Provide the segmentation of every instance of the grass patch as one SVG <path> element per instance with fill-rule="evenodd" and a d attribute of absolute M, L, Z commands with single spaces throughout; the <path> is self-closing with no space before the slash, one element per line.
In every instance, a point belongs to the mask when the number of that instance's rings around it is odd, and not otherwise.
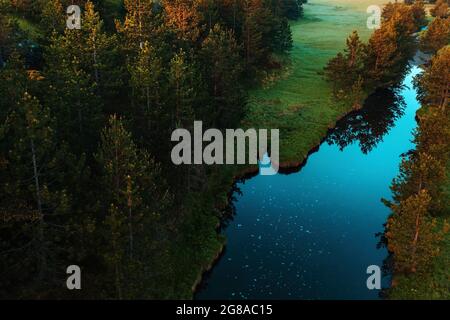
<path fill-rule="evenodd" d="M 326 134 L 329 128 L 334 126 L 338 119 L 351 110 L 352 105 L 337 101 L 333 98 L 330 86 L 320 74 L 327 62 L 345 47 L 345 40 L 353 30 L 357 30 L 363 40 L 367 40 L 372 32 L 367 27 L 367 17 L 366 9 L 369 5 L 382 3 L 385 1 L 361 1 L 357 4 L 346 1 L 315 0 L 304 6 L 305 15 L 300 21 L 291 23 L 294 45 L 290 57 L 290 64 L 285 77 L 281 77 L 269 87 L 263 87 L 252 91 L 246 118 L 242 123 L 246 127 L 280 129 L 280 155 L 281 161 L 302 161 L 311 149 L 319 143 Z"/>

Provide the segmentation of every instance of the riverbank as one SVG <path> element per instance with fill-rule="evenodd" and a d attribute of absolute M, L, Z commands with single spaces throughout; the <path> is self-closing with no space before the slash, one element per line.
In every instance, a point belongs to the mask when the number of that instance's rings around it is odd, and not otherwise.
<path fill-rule="evenodd" d="M 352 31 L 357 30 L 363 40 L 367 40 L 374 31 L 367 28 L 367 8 L 371 5 L 383 5 L 386 0 L 360 1 L 356 4 L 346 0 L 314 0 L 304 6 L 304 17 L 298 21 L 291 24 L 294 44 L 287 69 L 271 85 L 254 90 L 250 93 L 250 101 L 246 117 L 241 124 L 245 128 L 280 128 L 280 168 L 285 171 L 298 169 L 306 160 L 311 151 L 319 146 L 331 128 L 334 128 L 337 122 L 353 110 L 351 103 L 335 100 L 329 85 L 320 74 L 327 62 L 345 47 L 345 41 Z M 219 168 L 214 185 L 210 189 L 216 191 L 215 198 L 219 198 L 219 210 L 227 206 L 229 193 L 235 181 L 258 173 L 258 167 L 254 166 L 246 167 L 234 167 Z M 210 258 L 199 262 L 202 266 L 199 274 L 194 275 L 193 292 L 201 284 L 202 275 L 213 267 L 220 255 L 210 248 L 217 246 L 221 252 L 227 242 L 220 234 L 216 240 L 210 233 L 207 250 L 201 248 L 203 258 L 209 254 Z M 212 226 L 217 227 L 218 219 L 210 222 Z"/>
<path fill-rule="evenodd" d="M 243 127 L 270 128 L 280 128 L 280 161 L 288 166 L 297 165 L 304 161 L 311 149 L 318 145 L 330 128 L 334 127 L 336 122 L 353 109 L 351 103 L 334 99 L 330 85 L 323 78 L 321 73 L 326 63 L 340 51 L 344 49 L 346 39 L 353 30 L 357 30 L 362 40 L 367 40 L 374 30 L 367 29 L 367 6 L 374 4 L 380 4 L 385 1 L 362 1 L 356 4 L 343 0 L 334 1 L 324 0 L 315 0 L 304 6 L 305 17 L 291 25 L 293 35 L 294 45 L 290 57 L 290 65 L 286 73 L 276 82 L 268 88 L 261 88 L 251 92 L 248 114 L 243 122 Z"/>
<path fill-rule="evenodd" d="M 450 232 L 447 232 L 444 236 L 440 245 L 439 251 L 439 255 L 435 257 L 428 271 L 423 274 L 396 275 L 394 284 L 389 292 L 389 299 L 396 300 L 450 300 Z M 437 228 L 441 230 L 445 221 L 449 222 L 450 216 L 450 206 L 445 216 L 436 217 Z M 450 162 L 447 167 L 447 182 L 446 193 L 450 198 L 450 181 L 448 177 L 450 177 Z"/>
<path fill-rule="evenodd" d="M 389 291 L 388 298 L 394 300 L 450 300 L 450 232 L 446 232 L 439 247 L 439 255 L 433 259 L 430 267 L 425 274 L 396 275 L 392 287 Z M 436 218 L 436 228 L 441 231 L 445 221 L 450 221 L 450 207 L 448 207 L 445 214 Z M 450 161 L 447 165 L 447 176 L 446 191 L 447 198 L 450 198 Z M 427 111 L 422 108 L 418 112 L 422 113 Z"/>
<path fill-rule="evenodd" d="M 446 300 L 450 299 L 450 232 L 447 232 L 443 237 L 439 247 L 439 255 L 434 258 L 428 270 L 423 273 L 415 273 L 407 275 L 399 274 L 394 276 L 392 287 L 389 289 L 388 298 L 394 300 Z M 446 221 L 450 220 L 450 204 L 447 200 L 447 210 L 440 216 L 436 217 L 436 229 L 441 231 Z M 433 56 L 423 53 L 419 51 L 414 58 L 414 64 L 419 65 L 427 63 Z M 447 180 L 444 193 L 449 200 L 450 198 L 450 162 L 447 162 Z M 431 109 L 422 107 L 418 110 L 417 114 L 423 116 Z"/>

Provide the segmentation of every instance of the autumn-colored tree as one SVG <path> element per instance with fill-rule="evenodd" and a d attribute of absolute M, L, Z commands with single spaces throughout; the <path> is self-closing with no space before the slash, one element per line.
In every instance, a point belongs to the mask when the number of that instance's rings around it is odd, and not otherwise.
<path fill-rule="evenodd" d="M 116 20 L 116 28 L 119 34 L 123 50 L 128 57 L 135 57 L 146 40 L 153 45 L 157 44 L 163 46 L 164 42 L 162 40 L 162 30 L 161 26 L 162 18 L 160 14 L 156 12 L 155 6 L 158 4 L 153 0 L 124 0 L 124 5 L 126 13 L 125 18 L 123 22 Z"/>
<path fill-rule="evenodd" d="M 443 161 L 424 152 L 424 150 L 418 150 L 419 152 L 408 159 L 403 159 L 398 177 L 395 178 L 392 184 L 391 188 L 394 200 L 398 203 L 406 199 L 410 196 L 416 194 L 419 190 L 426 189 L 434 201 L 430 204 L 430 208 L 433 213 L 437 213 L 441 211 L 443 207 L 443 187 L 446 177 L 445 165 Z"/>
<path fill-rule="evenodd" d="M 43 1 L 42 5 L 40 17 L 41 21 L 41 26 L 45 32 L 48 37 L 55 31 L 59 33 L 63 33 L 65 26 L 66 28 L 65 11 L 62 2 L 59 0 L 53 1 Z"/>
<path fill-rule="evenodd" d="M 431 200 L 430 196 L 426 190 L 422 189 L 416 194 L 412 195 L 398 204 L 392 207 L 393 212 L 392 216 L 388 219 L 386 237 L 388 241 L 388 250 L 394 254 L 394 267 L 396 272 L 423 272 L 432 260 L 438 253 L 438 243 L 440 239 L 440 234 L 436 233 L 435 229 L 436 225 L 434 220 L 429 216 L 428 209 Z"/>
<path fill-rule="evenodd" d="M 203 17 L 201 15 L 199 6 L 201 5 L 208 10 L 208 3 L 204 0 L 163 0 L 162 3 L 166 16 L 166 25 L 175 31 L 179 39 L 189 41 L 195 43 L 198 39 L 202 30 L 202 21 Z"/>
<path fill-rule="evenodd" d="M 428 108 L 426 113 L 420 114 L 418 116 L 420 123 L 420 130 L 417 130 L 415 137 L 415 142 L 418 147 L 422 151 L 441 161 L 445 162 L 450 156 L 450 146 L 448 142 L 450 141 L 450 126 L 449 115 L 443 115 L 437 108 Z"/>
<path fill-rule="evenodd" d="M 384 21 L 380 29 L 377 29 L 370 38 L 367 48 L 367 58 L 365 62 L 365 68 L 368 78 L 367 82 L 371 83 L 371 86 L 389 86 L 397 82 L 408 66 L 408 60 L 412 57 L 415 47 L 412 35 L 417 29 L 412 11 L 409 6 L 402 4 L 394 4 L 391 11 L 386 12 L 383 16 Z"/>
<path fill-rule="evenodd" d="M 437 17 L 430 23 L 427 29 L 421 37 L 420 41 L 420 45 L 421 49 L 425 52 L 434 54 L 440 49 L 446 45 L 450 43 L 450 18 L 443 18 Z"/>
<path fill-rule="evenodd" d="M 436 17 L 445 18 L 449 16 L 449 6 L 446 0 L 437 0 L 434 7 L 430 10 L 431 15 L 434 17 Z"/>
<path fill-rule="evenodd" d="M 418 96 L 421 102 L 425 105 L 439 108 L 442 112 L 446 112 L 449 106 L 450 84 L 450 45 L 447 45 L 438 51 L 429 64 L 425 68 L 424 72 L 416 80 L 419 92 Z"/>
<path fill-rule="evenodd" d="M 414 1 L 411 7 L 412 12 L 415 22 L 415 24 L 419 29 L 427 24 L 425 6 L 424 2 L 421 0 L 418 0 Z"/>
<path fill-rule="evenodd" d="M 350 97 L 351 101 L 355 106 L 360 104 L 363 91 L 364 82 L 362 76 L 364 72 L 364 63 L 366 55 L 366 46 L 361 41 L 356 30 L 347 38 L 345 51 L 344 53 L 340 53 L 334 58 L 330 60 L 324 70 L 324 74 L 327 80 L 333 83 L 333 91 L 336 96 L 342 98 L 345 96 Z"/>
<path fill-rule="evenodd" d="M 169 74 L 169 82 L 170 90 L 174 93 L 173 98 L 174 111 L 172 117 L 173 127 L 191 128 L 195 117 L 194 108 L 195 99 L 201 89 L 195 84 L 195 70 L 193 66 L 188 63 L 186 55 L 184 51 L 180 50 L 172 59 L 170 63 Z"/>
<path fill-rule="evenodd" d="M 130 85 L 132 89 L 132 94 L 133 116 L 137 124 L 140 123 L 139 127 L 142 133 L 146 131 L 150 133 L 153 128 L 152 124 L 156 123 L 156 116 L 160 111 L 162 101 L 161 98 L 163 94 L 162 89 L 161 82 L 163 75 L 163 67 L 161 58 L 157 54 L 154 48 L 147 41 L 144 42 L 135 62 L 131 63 L 128 67 L 130 75 Z"/>

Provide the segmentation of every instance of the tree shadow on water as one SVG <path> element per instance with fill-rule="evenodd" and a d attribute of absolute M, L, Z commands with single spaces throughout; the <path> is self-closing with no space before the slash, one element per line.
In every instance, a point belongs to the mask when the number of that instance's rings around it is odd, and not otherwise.
<path fill-rule="evenodd" d="M 399 88 L 391 88 L 389 89 L 379 89 L 367 98 L 362 109 L 352 112 L 337 123 L 335 128 L 329 134 L 326 141 L 330 145 L 335 144 L 339 146 L 341 151 L 346 147 L 358 141 L 361 150 L 365 155 L 373 150 L 394 125 L 396 120 L 404 114 L 406 104 L 403 98 L 399 93 Z"/>

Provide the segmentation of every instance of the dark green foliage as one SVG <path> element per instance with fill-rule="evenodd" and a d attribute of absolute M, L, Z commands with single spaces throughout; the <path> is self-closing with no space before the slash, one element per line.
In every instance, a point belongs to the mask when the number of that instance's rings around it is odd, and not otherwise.
<path fill-rule="evenodd" d="M 248 83 L 258 83 L 263 70 L 274 67 L 273 55 L 287 52 L 293 44 L 288 19 L 299 18 L 301 5 L 296 1 L 286 3 L 257 0 L 237 1 L 175 1 L 127 0 L 116 6 L 110 1 L 76 1 L 82 8 L 82 30 L 65 29 L 65 9 L 73 0 L 16 1 L 14 8 L 1 1 L 0 23 L 0 239 L 0 298 L 188 298 L 199 269 L 217 252 L 223 241 L 214 230 L 220 216 L 217 206 L 223 206 L 223 199 L 217 199 L 217 169 L 200 166 L 174 168 L 170 161 L 170 134 L 175 127 L 191 128 L 194 120 L 202 120 L 207 127 L 230 128 L 237 127 L 244 114 Z M 83 291 L 68 291 L 65 287 L 66 267 L 73 264 L 80 265 L 83 276 Z M 28 63 L 29 43 L 44 49 L 43 61 Z M 35 26 L 33 34 L 19 30 L 15 16 Z"/>

